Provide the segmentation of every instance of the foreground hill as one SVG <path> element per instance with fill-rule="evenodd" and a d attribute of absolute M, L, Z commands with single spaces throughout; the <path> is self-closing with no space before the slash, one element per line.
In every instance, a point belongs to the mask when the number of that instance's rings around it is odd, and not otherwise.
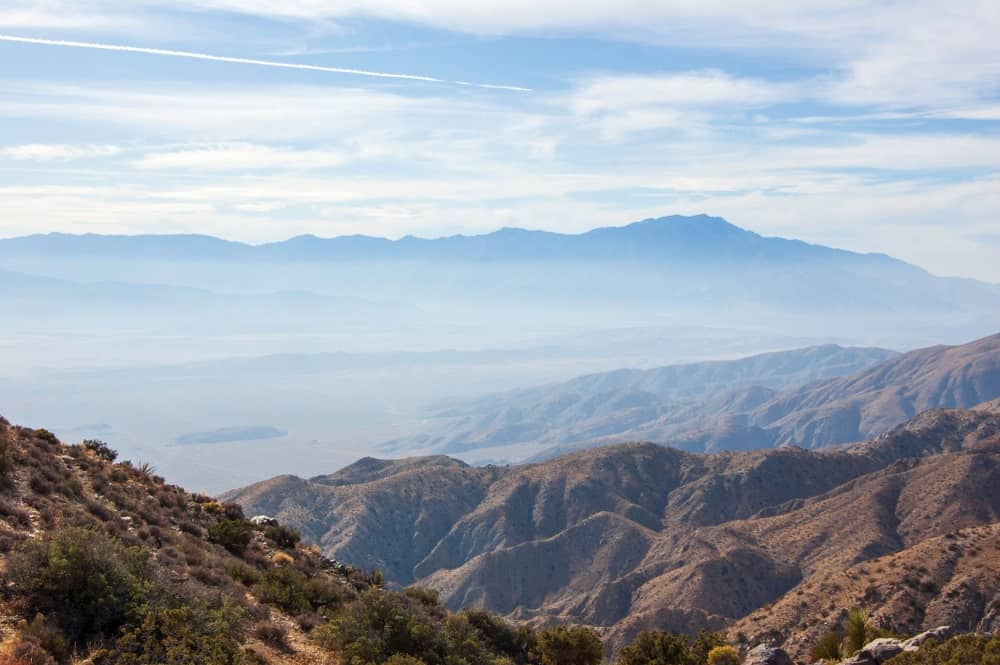
<path fill-rule="evenodd" d="M 367 459 L 329 479 L 275 478 L 226 495 L 252 511 L 266 511 L 298 526 L 327 553 L 381 569 L 397 584 L 417 582 L 437 589 L 448 606 L 480 605 L 514 618 L 542 623 L 561 618 L 601 626 L 611 645 L 620 646 L 642 629 L 653 628 L 687 632 L 731 627 L 751 638 L 774 634 L 798 655 L 832 615 L 862 603 L 885 609 L 884 619 L 902 632 L 941 622 L 971 629 L 990 621 L 992 604 L 1000 601 L 1000 494 L 985 489 L 1000 487 L 1000 415 L 988 410 L 933 410 L 877 439 L 846 450 L 815 452 L 793 448 L 701 455 L 650 444 L 630 444 L 593 449 L 526 466 L 474 468 L 441 458 L 388 463 Z M 862 566 L 864 583 L 845 585 L 840 577 Z M 766 606 L 781 607 L 781 612 L 759 612 Z"/>
<path fill-rule="evenodd" d="M 388 444 L 386 448 L 424 447 L 452 453 L 490 447 L 500 457 L 503 447 L 535 442 L 552 446 L 535 459 L 544 459 L 573 450 L 621 441 L 648 440 L 662 442 L 692 451 L 744 450 L 784 445 L 814 448 L 872 438 L 930 408 L 966 408 L 1000 396 L 1000 334 L 962 345 L 930 347 L 901 355 L 877 349 L 855 349 L 826 346 L 761 355 L 738 360 L 679 365 L 644 371 L 626 370 L 581 377 L 570 382 L 484 398 L 437 412 L 428 433 Z"/>
<path fill-rule="evenodd" d="M 597 634 L 586 628 L 539 631 L 514 626 L 482 611 L 451 613 L 441 606 L 433 592 L 414 588 L 401 593 L 381 588 L 380 575 L 323 557 L 315 547 L 303 547 L 296 532 L 269 519 L 245 519 L 239 508 L 165 483 L 148 466 L 115 461 L 116 453 L 97 440 L 64 446 L 48 431 L 14 427 L 0 417 L 0 663 L 7 665 L 320 665 L 359 663 L 409 665 L 486 664 L 544 665 L 560 650 L 582 644 L 589 657 L 579 665 L 598 665 L 603 649 Z"/>

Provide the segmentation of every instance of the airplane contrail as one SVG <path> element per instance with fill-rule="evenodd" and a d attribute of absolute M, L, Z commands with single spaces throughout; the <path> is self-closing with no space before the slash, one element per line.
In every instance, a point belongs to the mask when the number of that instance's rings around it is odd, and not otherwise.
<path fill-rule="evenodd" d="M 531 92 L 530 88 L 508 85 L 455 81 L 427 76 L 384 72 L 347 68 L 334 67 L 216 55 L 193 52 L 123 45 L 24 37 L 0 34 L 0 41 L 29 44 L 145 54 L 238 64 L 342 74 L 466 86 L 522 92 Z"/>

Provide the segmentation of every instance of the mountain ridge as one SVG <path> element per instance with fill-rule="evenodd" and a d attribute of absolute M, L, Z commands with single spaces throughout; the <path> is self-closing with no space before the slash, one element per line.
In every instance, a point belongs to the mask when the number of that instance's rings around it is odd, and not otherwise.
<path fill-rule="evenodd" d="M 550 446 L 529 459 L 540 461 L 563 452 L 626 440 L 650 440 L 694 451 L 740 450 L 789 444 L 816 447 L 860 441 L 875 436 L 931 407 L 970 407 L 1000 396 L 1000 333 L 960 345 L 930 347 L 896 355 L 882 350 L 823 346 L 752 356 L 739 360 L 675 365 L 649 370 L 623 370 L 580 376 L 570 381 L 474 400 L 429 414 L 437 417 L 417 436 L 386 443 L 386 450 L 422 448 L 447 453 L 460 453 L 482 448 L 501 456 L 505 446 L 521 445 L 533 440 Z M 796 363 L 807 362 L 804 374 Z"/>
<path fill-rule="evenodd" d="M 398 472 L 350 487 L 331 487 L 285 476 L 226 494 L 250 510 L 264 509 L 308 530 L 327 553 L 381 567 L 392 580 L 435 587 L 450 606 L 478 605 L 533 624 L 570 620 L 600 626 L 612 645 L 625 644 L 640 629 L 654 628 L 693 633 L 701 628 L 763 631 L 778 630 L 799 658 L 821 628 L 808 619 L 854 606 L 797 608 L 792 601 L 800 588 L 811 594 L 830 576 L 882 557 L 911 557 L 909 548 L 922 548 L 927 566 L 925 542 L 961 527 L 993 529 L 1000 520 L 1000 500 L 981 488 L 1000 485 L 1000 415 L 986 406 L 981 410 L 934 409 L 870 442 L 840 450 L 810 451 L 794 447 L 701 455 L 641 442 L 579 451 L 547 462 L 505 468 L 405 464 Z M 986 570 L 972 566 L 945 586 L 970 585 L 987 598 L 1000 598 L 1000 559 L 992 557 Z M 887 597 L 916 599 L 922 591 L 907 586 L 908 572 L 883 571 L 876 581 Z M 785 599 L 796 612 L 793 629 L 784 613 L 772 622 L 759 609 Z M 921 628 L 924 616 L 902 612 L 899 630 Z M 935 620 L 951 616 L 946 603 L 935 601 Z"/>
<path fill-rule="evenodd" d="M 254 244 L 197 234 L 154 234 L 122 235 L 47 233 L 0 239 L 0 256 L 12 253 L 43 253 L 49 256 L 87 252 L 94 255 L 154 258 L 254 260 L 305 260 L 330 259 L 348 260 L 442 258 L 478 260 L 525 260 L 625 258 L 632 259 L 731 257 L 775 260 L 833 258 L 889 264 L 928 275 L 927 271 L 883 253 L 863 253 L 780 237 L 764 236 L 729 223 L 721 218 L 703 214 L 692 216 L 675 215 L 641 220 L 622 226 L 600 227 L 576 234 L 508 227 L 481 234 L 458 234 L 428 238 L 409 235 L 396 239 L 356 234 L 323 238 L 308 233 L 280 241 Z"/>

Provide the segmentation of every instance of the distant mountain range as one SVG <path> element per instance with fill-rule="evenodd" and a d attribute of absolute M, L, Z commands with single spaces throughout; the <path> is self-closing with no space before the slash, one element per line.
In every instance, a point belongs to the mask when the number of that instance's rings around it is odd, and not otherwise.
<path fill-rule="evenodd" d="M 545 459 L 572 450 L 621 441 L 650 440 L 693 451 L 745 450 L 789 444 L 812 448 L 863 440 L 881 433 L 931 407 L 968 407 L 1000 396 L 1000 334 L 964 345 L 923 349 L 902 355 L 879 349 L 850 349 L 828 346 L 765 354 L 743 359 L 671 366 L 652 370 L 624 370 L 581 377 L 568 382 L 486 397 L 437 410 L 426 432 L 385 444 L 385 450 L 427 449 L 454 454 L 488 447 L 493 457 L 504 457 L 503 448 L 532 443 L 552 446 L 534 459 Z"/>
<path fill-rule="evenodd" d="M 852 261 L 922 271 L 883 254 L 859 254 L 794 240 L 761 236 L 733 225 L 720 218 L 702 215 L 649 219 L 624 226 L 600 228 L 580 234 L 566 234 L 507 227 L 484 235 L 458 235 L 431 239 L 407 236 L 397 240 L 361 235 L 321 238 L 311 235 L 298 236 L 285 241 L 254 245 L 200 235 L 113 235 L 48 233 L 0 240 L 0 255 L 83 256 L 98 258 L 252 261 L 407 260 L 533 261 L 538 260 L 734 260 L 742 262 Z"/>
<path fill-rule="evenodd" d="M 76 282 L 102 282 L 82 286 L 62 285 L 68 290 L 105 301 L 107 292 L 122 294 L 125 283 L 194 287 L 202 293 L 147 292 L 149 299 L 197 301 L 210 317 L 214 307 L 206 293 L 300 293 L 299 301 L 287 304 L 288 297 L 276 298 L 275 308 L 288 309 L 295 325 L 305 325 L 310 297 L 317 313 L 336 307 L 363 309 L 381 327 L 392 314 L 392 305 L 433 309 L 432 313 L 407 312 L 406 328 L 418 331 L 480 324 L 483 331 L 501 331 L 512 340 L 520 329 L 543 331 L 574 325 L 577 330 L 602 328 L 619 319 L 642 325 L 682 322 L 691 325 L 780 329 L 786 334 L 849 338 L 863 324 L 868 338 L 883 344 L 921 345 L 932 339 L 970 338 L 1000 327 L 1000 286 L 966 279 L 939 277 L 885 254 L 862 254 L 788 239 L 761 236 L 714 216 L 668 216 L 574 235 L 509 228 L 482 235 L 426 239 L 409 236 L 398 240 L 361 236 L 327 238 L 304 236 L 256 246 L 199 235 L 121 236 L 47 234 L 0 240 L 0 269 Z M 56 283 L 24 286 L 52 299 Z M 383 312 L 372 311 L 364 304 L 383 303 Z M 257 304 L 241 302 L 229 307 L 258 308 Z"/>
<path fill-rule="evenodd" d="M 868 443 L 845 450 L 818 452 L 789 447 L 749 452 L 699 455 L 650 444 L 625 444 L 588 450 L 527 466 L 475 468 L 444 456 L 389 461 L 367 458 L 332 475 L 305 480 L 285 475 L 226 494 L 250 512 L 274 515 L 298 528 L 331 556 L 380 569 L 396 584 L 416 583 L 436 588 L 450 607 L 480 605 L 526 622 L 571 621 L 599 626 L 614 649 L 645 628 L 689 632 L 704 628 L 782 642 L 798 660 L 847 607 L 870 607 L 873 620 L 903 632 L 947 623 L 965 630 L 996 630 L 1000 617 L 992 610 L 1000 600 L 1000 494 L 988 490 L 1000 486 L 1000 417 L 994 403 L 976 411 L 934 410 Z"/>

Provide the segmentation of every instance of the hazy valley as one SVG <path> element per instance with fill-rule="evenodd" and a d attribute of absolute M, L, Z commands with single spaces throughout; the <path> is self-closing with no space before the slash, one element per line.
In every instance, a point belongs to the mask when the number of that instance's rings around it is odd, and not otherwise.
<path fill-rule="evenodd" d="M 620 368 L 648 369 L 695 360 L 725 359 L 829 343 L 903 350 L 941 341 L 959 343 L 997 330 L 998 287 L 969 280 L 943 279 L 883 255 L 863 255 L 749 233 L 715 217 L 667 217 L 575 236 L 508 229 L 485 235 L 391 241 L 369 237 L 301 238 L 259 247 L 198 236 L 72 236 L 55 234 L 0 240 L 0 304 L 12 313 L 0 338 L 0 358 L 8 370 L 0 381 L 0 400 L 17 422 L 44 424 L 68 438 L 99 434 L 131 457 L 150 461 L 171 478 L 208 491 L 219 491 L 281 471 L 305 476 L 350 463 L 361 453 L 428 449 L 420 444 L 437 423 L 441 405 Z M 540 453 L 546 446 L 623 432 L 621 424 L 586 424 L 581 418 L 569 437 L 546 432 L 516 449 L 472 450 L 493 430 L 484 428 L 462 446 L 467 460 L 515 461 Z M 219 430 L 248 431 L 263 427 L 288 433 L 274 438 L 174 445 L 188 435 Z M 672 410 L 656 397 L 634 395 L 647 410 Z M 632 438 L 675 437 L 671 426 Z M 791 379 L 758 383 L 773 391 L 789 387 Z"/>

